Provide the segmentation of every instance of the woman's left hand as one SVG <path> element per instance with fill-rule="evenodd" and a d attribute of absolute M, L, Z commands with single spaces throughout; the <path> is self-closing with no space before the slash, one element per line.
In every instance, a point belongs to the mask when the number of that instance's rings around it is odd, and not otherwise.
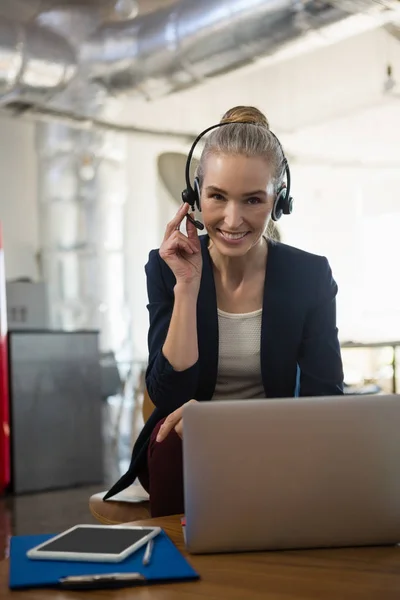
<path fill-rule="evenodd" d="M 192 399 L 173 412 L 166 418 L 164 422 L 161 426 L 157 435 L 156 440 L 157 442 L 161 442 L 167 437 L 170 432 L 174 429 L 181 439 L 183 435 L 183 423 L 182 418 L 183 414 L 183 410 L 186 405 L 192 403 L 197 402 L 196 400 Z"/>

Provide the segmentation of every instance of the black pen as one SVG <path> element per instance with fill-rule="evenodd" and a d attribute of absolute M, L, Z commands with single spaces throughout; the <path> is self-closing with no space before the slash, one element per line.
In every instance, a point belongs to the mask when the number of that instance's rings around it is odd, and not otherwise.
<path fill-rule="evenodd" d="M 93 574 L 63 577 L 59 580 L 59 584 L 64 588 L 69 589 L 100 589 L 103 587 L 118 587 L 122 585 L 137 582 L 141 582 L 145 581 L 145 577 L 141 574 L 136 572 L 124 573 L 114 572 L 116 573 L 102 574 Z"/>

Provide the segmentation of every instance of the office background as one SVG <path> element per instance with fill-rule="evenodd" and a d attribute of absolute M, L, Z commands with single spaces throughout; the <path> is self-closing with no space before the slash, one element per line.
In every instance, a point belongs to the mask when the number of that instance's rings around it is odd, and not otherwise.
<path fill-rule="evenodd" d="M 199 131 L 218 120 L 229 107 L 240 104 L 253 104 L 265 112 L 290 161 L 295 209 L 277 224 L 282 241 L 328 257 L 339 286 L 338 321 L 348 391 L 380 393 L 399 389 L 395 346 L 400 337 L 400 280 L 398 274 L 400 214 L 400 5 L 399 1 L 319 2 L 222 1 L 102 0 L 79 2 L 8 0 L 0 4 L 0 186 L 0 214 L 4 253 L 10 347 L 11 403 L 22 424 L 28 418 L 21 408 L 27 393 L 16 396 L 24 369 L 16 368 L 22 358 L 17 349 L 29 347 L 33 335 L 47 368 L 36 398 L 64 397 L 60 411 L 75 410 L 74 428 L 84 428 L 77 403 L 70 400 L 52 361 L 57 351 L 65 358 L 84 330 L 97 339 L 89 349 L 92 378 L 88 395 L 97 429 L 94 445 L 105 456 L 101 467 L 88 460 L 87 475 L 64 478 L 65 488 L 85 484 L 100 487 L 125 469 L 131 446 L 142 420 L 143 374 L 147 357 L 147 301 L 144 268 L 150 250 L 160 244 L 166 223 L 177 210 L 184 185 L 183 168 L 190 142 Z M 45 403 L 40 402 L 39 428 L 57 427 L 57 420 L 48 422 Z M 26 448 L 14 446 L 14 461 L 21 461 Z M 48 478 L 41 491 L 64 486 Z M 81 363 L 76 373 L 86 381 Z M 21 494 L 35 489 L 21 484 Z M 49 330 L 54 334 L 49 348 Z"/>

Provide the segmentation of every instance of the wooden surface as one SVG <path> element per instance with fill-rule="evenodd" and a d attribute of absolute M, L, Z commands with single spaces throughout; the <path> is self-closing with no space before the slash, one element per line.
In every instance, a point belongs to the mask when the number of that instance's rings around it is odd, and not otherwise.
<path fill-rule="evenodd" d="M 92 600 L 96 598 L 109 598 L 115 600 L 177 600 L 181 599 L 271 600 L 400 600 L 400 547 L 387 547 L 382 548 L 367 548 L 244 554 L 189 556 L 189 560 L 201 576 L 201 580 L 196 582 L 149 586 L 119 590 L 91 592 L 70 592 L 43 590 L 12 592 L 7 588 L 8 562 L 4 560 L 0 565 L 0 600 Z M 136 522 L 142 525 L 160 525 L 180 549 L 184 549 L 179 516 Z"/>
<path fill-rule="evenodd" d="M 142 410 L 144 423 L 148 420 L 155 408 L 155 406 L 152 402 L 148 393 L 147 388 L 145 388 L 143 397 L 143 401 Z"/>
<path fill-rule="evenodd" d="M 112 525 L 150 518 L 150 507 L 147 492 L 139 485 L 132 485 L 121 493 L 115 496 L 107 502 L 102 501 L 106 491 L 100 492 L 91 496 L 89 500 L 89 508 L 93 516 L 101 523 L 107 525 Z"/>

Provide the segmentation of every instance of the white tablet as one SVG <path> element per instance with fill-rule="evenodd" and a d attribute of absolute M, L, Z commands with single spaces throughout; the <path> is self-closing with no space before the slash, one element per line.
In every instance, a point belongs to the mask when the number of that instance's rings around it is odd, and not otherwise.
<path fill-rule="evenodd" d="M 161 529 L 157 527 L 145 527 L 122 525 L 113 526 L 97 525 L 77 525 L 28 551 L 27 556 L 32 559 L 101 562 L 118 562 L 122 561 L 160 533 Z"/>

